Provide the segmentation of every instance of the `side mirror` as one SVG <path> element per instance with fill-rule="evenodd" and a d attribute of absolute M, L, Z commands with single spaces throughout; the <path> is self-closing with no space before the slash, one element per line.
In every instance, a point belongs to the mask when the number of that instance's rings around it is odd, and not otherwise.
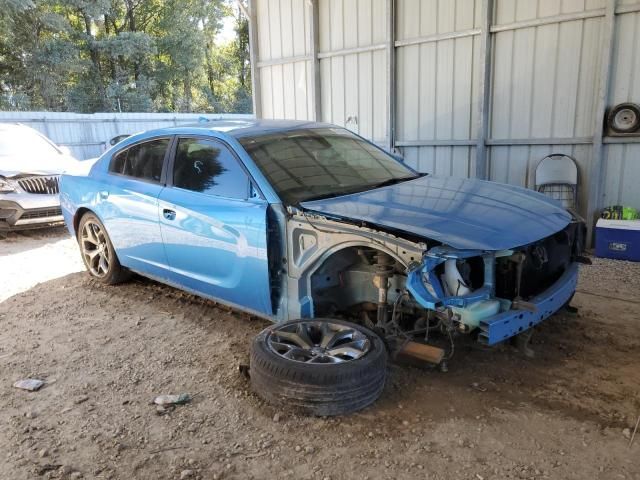
<path fill-rule="evenodd" d="M 120 134 L 116 136 L 112 138 L 111 138 L 109 142 L 112 147 L 124 139 L 130 136 L 130 134 Z"/>

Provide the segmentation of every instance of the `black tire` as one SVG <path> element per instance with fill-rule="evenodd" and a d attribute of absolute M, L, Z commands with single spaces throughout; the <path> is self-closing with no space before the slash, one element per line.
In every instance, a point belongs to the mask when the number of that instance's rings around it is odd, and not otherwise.
<path fill-rule="evenodd" d="M 276 405 L 292 408 L 306 414 L 321 416 L 343 415 L 363 409 L 376 401 L 383 391 L 387 370 L 387 353 L 382 339 L 372 331 L 353 323 L 330 319 L 314 319 L 312 320 L 296 320 L 271 326 L 261 332 L 252 342 L 250 361 L 250 377 L 253 390 L 267 402 Z M 355 330 L 368 340 L 368 350 L 360 357 L 337 363 L 307 363 L 297 360 L 285 358 L 282 354 L 275 351 L 269 337 L 278 334 L 279 328 L 298 328 L 301 323 L 323 322 Z"/>
<path fill-rule="evenodd" d="M 640 106 L 633 103 L 622 103 L 612 107 L 607 116 L 607 124 L 612 131 L 621 134 L 627 134 L 635 132 L 640 128 Z M 624 110 L 630 112 L 635 117 L 635 121 L 627 126 L 623 127 L 616 125 L 615 119 L 619 113 Z"/>
<path fill-rule="evenodd" d="M 122 267 L 104 225 L 100 221 L 93 213 L 86 213 L 82 217 L 79 223 L 77 231 L 77 240 L 80 247 L 81 255 L 84 263 L 90 275 L 95 279 L 100 282 L 108 285 L 112 285 L 123 282 L 129 279 L 131 275 L 129 271 Z M 96 270 L 96 266 L 91 264 L 87 250 L 92 243 L 85 234 L 87 228 L 93 226 L 98 226 L 100 234 L 100 242 L 107 258 L 108 258 L 107 268 L 100 267 Z"/>

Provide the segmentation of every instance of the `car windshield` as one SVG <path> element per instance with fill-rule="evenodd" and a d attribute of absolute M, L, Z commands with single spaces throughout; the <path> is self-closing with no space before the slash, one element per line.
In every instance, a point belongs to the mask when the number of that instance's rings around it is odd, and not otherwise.
<path fill-rule="evenodd" d="M 0 127 L 0 155 L 4 156 L 15 155 L 24 156 L 45 155 L 50 156 L 61 152 L 39 134 L 24 127 L 12 128 L 5 129 Z"/>
<path fill-rule="evenodd" d="M 345 129 L 328 128 L 297 129 L 238 138 L 242 145 L 269 181 L 284 202 L 294 205 L 304 201 L 338 196 L 372 189 L 381 186 L 416 178 L 416 173 L 379 148 L 367 142 Z"/>

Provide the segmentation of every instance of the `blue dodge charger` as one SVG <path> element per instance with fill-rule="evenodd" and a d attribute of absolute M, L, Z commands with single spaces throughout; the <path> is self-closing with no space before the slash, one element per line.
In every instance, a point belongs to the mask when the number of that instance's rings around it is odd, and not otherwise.
<path fill-rule="evenodd" d="M 468 335 L 488 345 L 519 337 L 567 304 L 575 291 L 585 228 L 579 218 L 545 196 L 527 189 L 479 180 L 432 176 L 414 171 L 396 157 L 347 130 L 328 124 L 294 121 L 254 120 L 246 121 L 213 121 L 190 126 L 153 130 L 128 137 L 101 156 L 87 176 L 62 176 L 61 204 L 67 226 L 78 241 L 88 272 L 97 280 L 111 285 L 123 281 L 134 272 L 275 322 L 257 337 L 251 347 L 251 382 L 263 398 L 326 416 L 361 409 L 378 398 L 385 382 L 387 351 L 395 342 L 405 348 L 409 339 L 416 348 L 429 347 L 428 353 L 439 363 L 457 335 Z"/>

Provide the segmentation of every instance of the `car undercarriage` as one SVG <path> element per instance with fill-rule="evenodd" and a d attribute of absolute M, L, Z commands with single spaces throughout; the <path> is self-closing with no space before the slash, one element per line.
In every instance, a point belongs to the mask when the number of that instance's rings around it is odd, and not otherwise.
<path fill-rule="evenodd" d="M 585 226 L 577 217 L 561 231 L 533 243 L 501 251 L 459 250 L 428 239 L 419 239 L 400 232 L 384 231 L 376 227 L 289 208 L 286 224 L 289 256 L 282 261 L 281 280 L 288 279 L 288 310 L 301 318 L 341 318 L 359 323 L 374 330 L 390 341 L 398 339 L 416 341 L 426 344 L 444 339 L 452 352 L 454 337 L 465 334 L 485 344 L 493 345 L 525 332 L 567 304 L 573 295 L 577 279 L 577 264 L 584 260 L 581 256 Z M 299 305 L 293 305 L 295 297 L 300 299 Z"/>

